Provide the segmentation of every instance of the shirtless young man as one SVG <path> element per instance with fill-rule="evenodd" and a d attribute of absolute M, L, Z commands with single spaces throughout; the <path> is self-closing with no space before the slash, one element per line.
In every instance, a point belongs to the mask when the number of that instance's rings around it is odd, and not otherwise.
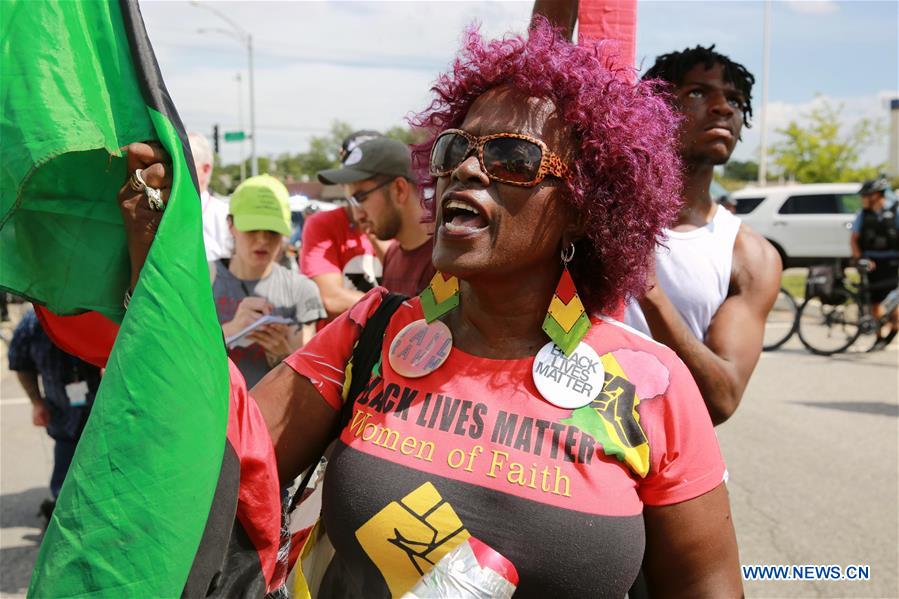
<path fill-rule="evenodd" d="M 683 207 L 663 246 L 656 249 L 657 279 L 643 298 L 628 305 L 625 321 L 675 350 L 694 376 L 715 425 L 725 422 L 736 410 L 760 355 L 766 316 L 777 296 L 783 267 L 776 251 L 765 239 L 715 202 L 709 192 L 715 166 L 727 163 L 751 114 L 750 97 L 754 77 L 741 65 L 709 48 L 699 46 L 659 57 L 643 78 L 667 80 L 676 107 L 684 117 L 680 133 L 680 152 L 684 165 Z"/>
<path fill-rule="evenodd" d="M 708 48 L 700 46 L 659 56 L 643 78 L 667 81 L 672 101 L 684 118 L 679 135 L 680 153 L 684 166 L 683 208 L 668 233 L 667 242 L 656 251 L 657 274 L 644 298 L 633 299 L 626 309 L 625 322 L 673 349 L 689 368 L 701 392 L 715 426 L 727 420 L 736 410 L 761 353 L 765 321 L 779 290 L 783 266 L 775 249 L 761 236 L 712 199 L 709 191 L 715 166 L 727 163 L 751 114 L 751 89 L 755 78 L 743 66 L 714 51 L 714 45 Z M 535 0 L 533 15 L 543 15 L 570 38 L 578 16 L 579 0 Z"/>

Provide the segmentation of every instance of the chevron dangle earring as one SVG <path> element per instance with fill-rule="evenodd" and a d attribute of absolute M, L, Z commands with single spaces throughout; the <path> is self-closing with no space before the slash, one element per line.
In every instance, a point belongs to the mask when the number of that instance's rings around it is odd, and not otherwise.
<path fill-rule="evenodd" d="M 444 273 L 436 272 L 429 284 L 419 295 L 426 322 L 430 323 L 458 306 L 460 299 L 460 288 L 458 279 L 454 276 L 445 277 Z"/>
<path fill-rule="evenodd" d="M 604 368 L 598 355 L 592 347 L 582 341 L 592 326 L 589 316 L 577 293 L 576 287 L 568 269 L 568 263 L 574 258 L 575 248 L 573 243 L 562 251 L 563 271 L 550 303 L 542 328 L 552 341 L 541 348 L 534 360 L 532 375 L 536 388 L 548 402 L 560 408 L 576 409 L 590 404 L 600 393 L 604 380 Z"/>
<path fill-rule="evenodd" d="M 389 364 L 396 373 L 407 378 L 419 378 L 425 376 L 438 369 L 448 357 L 452 348 L 452 334 L 448 326 L 437 319 L 458 306 L 460 299 L 460 288 L 458 279 L 454 276 L 447 277 L 438 271 L 428 285 L 419 295 L 420 302 L 425 318 L 412 322 L 402 329 L 391 343 L 388 355 Z"/>

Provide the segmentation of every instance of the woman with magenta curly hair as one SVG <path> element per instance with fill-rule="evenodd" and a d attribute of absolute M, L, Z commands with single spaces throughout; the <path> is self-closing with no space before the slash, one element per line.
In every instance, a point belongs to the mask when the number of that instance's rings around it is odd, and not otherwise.
<path fill-rule="evenodd" d="M 414 587 L 447 553 L 470 547 L 482 560 L 485 546 L 503 556 L 505 578 L 517 583 L 516 597 L 623 597 L 643 565 L 654 596 L 740 596 L 737 547 L 724 484 L 725 469 L 708 414 L 690 374 L 673 352 L 606 316 L 642 289 L 659 234 L 676 213 L 679 181 L 674 116 L 648 83 L 629 83 L 605 66 L 598 48 L 572 46 L 539 19 L 527 36 L 485 42 L 472 30 L 450 72 L 436 81 L 433 102 L 413 123 L 434 133 L 413 155 L 433 193 L 428 203 L 436 225 L 433 261 L 439 273 L 419 297 L 401 301 L 376 288 L 268 375 L 252 390 L 269 428 L 284 485 L 308 468 L 336 436 L 324 481 L 322 521 L 336 552 L 316 591 L 322 597 L 399 597 Z"/>

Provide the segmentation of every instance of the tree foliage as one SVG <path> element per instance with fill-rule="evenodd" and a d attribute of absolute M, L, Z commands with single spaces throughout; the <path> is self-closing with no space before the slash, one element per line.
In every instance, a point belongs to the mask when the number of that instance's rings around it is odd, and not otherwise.
<path fill-rule="evenodd" d="M 744 162 L 732 160 L 725 164 L 724 169 L 724 177 L 734 180 L 741 181 L 757 181 L 758 177 L 759 165 L 756 161 L 749 160 Z"/>
<path fill-rule="evenodd" d="M 864 117 L 848 128 L 842 120 L 843 105 L 833 106 L 826 101 L 821 101 L 798 121 L 791 121 L 787 127 L 776 130 L 782 137 L 781 141 L 773 145 L 770 152 L 774 165 L 780 168 L 784 177 L 803 183 L 856 181 L 873 178 L 883 165 L 860 165 L 860 156 L 865 147 L 882 134 L 883 126 L 878 122 Z"/>
<path fill-rule="evenodd" d="M 310 138 L 308 150 L 294 154 L 286 153 L 273 157 L 258 156 L 259 173 L 267 173 L 284 181 L 291 180 L 314 180 L 319 171 L 339 166 L 338 154 L 343 140 L 358 128 L 345 121 L 334 120 L 327 134 Z M 219 195 L 229 195 L 240 182 L 240 163 L 225 165 L 216 165 L 210 185 L 213 192 Z M 408 144 L 421 142 L 424 138 L 423 132 L 409 129 L 401 126 L 396 126 L 384 132 L 388 136 Z M 251 171 L 249 158 L 245 162 L 248 176 Z"/>

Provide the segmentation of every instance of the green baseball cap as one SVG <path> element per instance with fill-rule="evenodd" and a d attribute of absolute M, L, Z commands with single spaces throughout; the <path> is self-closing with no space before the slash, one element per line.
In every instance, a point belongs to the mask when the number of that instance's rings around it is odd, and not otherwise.
<path fill-rule="evenodd" d="M 291 235 L 290 218 L 290 211 L 288 201 L 289 193 L 286 187 L 275 178 L 269 175 L 260 175 L 247 179 L 237 187 L 230 199 L 229 212 L 233 219 L 234 226 L 241 231 L 265 230 L 274 231 L 286 236 Z"/>
<path fill-rule="evenodd" d="M 402 142 L 386 137 L 379 137 L 365 141 L 350 151 L 340 168 L 323 170 L 318 173 L 318 180 L 324 184 L 347 184 L 354 183 L 377 176 L 402 177 L 414 181 L 411 165 L 411 158 L 409 148 Z"/>

